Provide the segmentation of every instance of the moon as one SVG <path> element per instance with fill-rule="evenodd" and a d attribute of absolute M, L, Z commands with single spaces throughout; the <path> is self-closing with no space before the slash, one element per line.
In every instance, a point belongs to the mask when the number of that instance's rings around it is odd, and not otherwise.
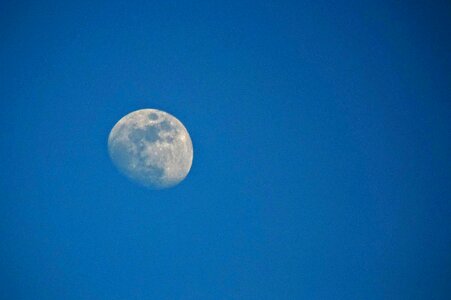
<path fill-rule="evenodd" d="M 172 187 L 183 181 L 191 169 L 193 158 L 193 148 L 190 136 L 183 124 L 176 118 L 168 113 L 155 109 L 142 109 L 130 113 L 119 120 L 112 129 L 108 138 L 108 152 L 114 164 L 120 172 L 136 183 L 152 189 L 162 189 Z"/>

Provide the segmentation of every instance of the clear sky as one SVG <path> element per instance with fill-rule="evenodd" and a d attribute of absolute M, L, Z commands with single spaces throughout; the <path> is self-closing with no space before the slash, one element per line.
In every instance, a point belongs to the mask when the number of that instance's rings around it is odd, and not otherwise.
<path fill-rule="evenodd" d="M 448 1 L 78 1 L 0 1 L 0 158 L 0 299 L 439 299 L 449 299 L 451 290 L 451 131 L 450 68 L 451 6 Z M 188 178 L 175 188 L 161 191 L 147 190 L 129 181 L 115 169 L 107 154 L 107 134 L 119 119 L 133 110 L 154 107 L 169 112 L 181 120 L 189 131 L 194 145 L 194 162 Z"/>

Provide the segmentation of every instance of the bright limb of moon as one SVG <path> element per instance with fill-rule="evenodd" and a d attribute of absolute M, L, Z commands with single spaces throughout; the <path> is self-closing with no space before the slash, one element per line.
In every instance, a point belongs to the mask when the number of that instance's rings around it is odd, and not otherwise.
<path fill-rule="evenodd" d="M 162 189 L 176 185 L 186 177 L 190 170 L 193 158 L 193 148 L 190 136 L 183 124 L 175 117 L 165 112 L 154 109 L 141 109 L 128 114 L 118 121 L 110 132 L 108 140 L 108 152 L 116 168 L 130 179 L 144 186 L 155 189 Z"/>

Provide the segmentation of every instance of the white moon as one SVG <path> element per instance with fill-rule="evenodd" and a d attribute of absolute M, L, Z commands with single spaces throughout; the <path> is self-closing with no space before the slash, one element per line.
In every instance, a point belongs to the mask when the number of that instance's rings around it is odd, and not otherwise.
<path fill-rule="evenodd" d="M 154 109 L 142 109 L 130 113 L 118 121 L 110 132 L 108 140 L 108 149 L 110 157 L 117 168 L 131 180 L 150 188 L 157 189 L 167 188 L 176 185 L 186 177 L 191 168 L 193 157 L 193 148 L 190 136 L 183 124 L 173 116 L 165 112 Z"/>

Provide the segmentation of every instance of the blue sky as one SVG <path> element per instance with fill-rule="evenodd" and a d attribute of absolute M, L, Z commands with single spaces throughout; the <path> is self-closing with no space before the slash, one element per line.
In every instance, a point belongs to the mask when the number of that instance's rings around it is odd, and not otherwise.
<path fill-rule="evenodd" d="M 376 1 L 1 1 L 0 8 L 0 112 L 1 137 L 0 210 L 0 299 L 445 299 L 450 297 L 451 262 L 450 179 L 451 158 L 450 55 L 451 8 L 448 1 L 415 2 Z M 167 111 L 182 121 L 189 131 L 194 145 L 194 162 L 189 176 L 176 188 L 160 191 L 148 190 L 130 182 L 115 169 L 107 154 L 108 132 L 123 115 L 140 108 L 155 108 Z"/>

